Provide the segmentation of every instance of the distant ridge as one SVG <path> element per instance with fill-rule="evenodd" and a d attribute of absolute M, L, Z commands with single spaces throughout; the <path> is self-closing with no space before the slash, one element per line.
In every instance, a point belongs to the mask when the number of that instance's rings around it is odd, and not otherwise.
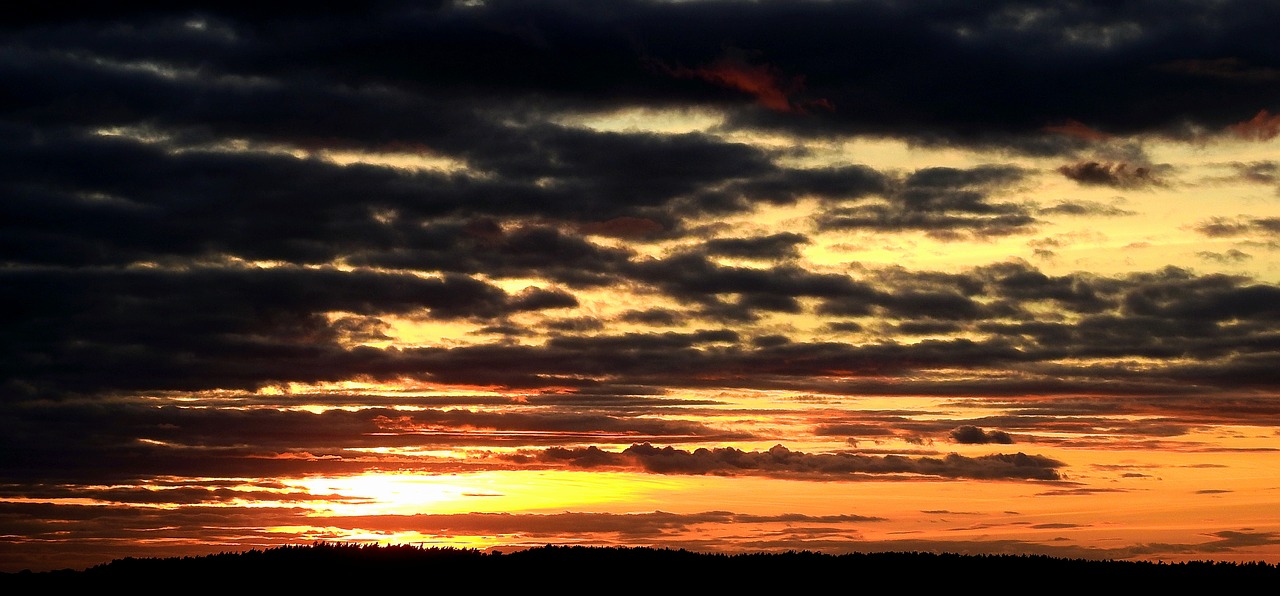
<path fill-rule="evenodd" d="M 462 549 L 319 543 L 183 558 L 125 558 L 79 571 L 67 570 L 0 574 L 0 588 L 93 588 L 114 587 L 204 593 L 232 591 L 238 594 L 272 593 L 291 588 L 319 588 L 433 595 L 454 590 L 488 595 L 496 590 L 546 589 L 561 594 L 614 592 L 621 593 L 654 590 L 681 593 L 704 590 L 732 590 L 744 594 L 831 588 L 844 592 L 870 591 L 876 586 L 916 593 L 922 589 L 1087 589 L 1104 593 L 1131 588 L 1219 589 L 1255 585 L 1275 585 L 1280 579 L 1280 566 L 1264 563 L 1195 562 L 1163 563 L 1067 559 L 1036 555 L 967 555 L 896 552 L 833 555 L 802 551 L 768 554 L 712 554 L 670 549 L 567 546 L 546 546 L 506 553 Z"/>

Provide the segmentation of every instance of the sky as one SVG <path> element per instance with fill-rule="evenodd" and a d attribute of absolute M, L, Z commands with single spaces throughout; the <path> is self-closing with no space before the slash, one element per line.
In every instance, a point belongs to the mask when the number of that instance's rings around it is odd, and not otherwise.
<path fill-rule="evenodd" d="M 0 19 L 0 571 L 82 568 L 122 557 L 182 556 L 328 541 L 509 550 L 546 544 L 675 547 L 705 552 L 880 551 L 1035 554 L 1088 559 L 1280 561 L 1280 63 L 1280 5 L 1236 0 L 1091 2 L 507 0 L 349 3 L 321 11 L 314 2 L 177 2 L 41 3 Z"/>

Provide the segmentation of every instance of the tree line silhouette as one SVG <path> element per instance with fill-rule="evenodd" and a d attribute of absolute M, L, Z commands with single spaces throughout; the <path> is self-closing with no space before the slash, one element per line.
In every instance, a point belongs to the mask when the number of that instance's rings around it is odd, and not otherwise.
<path fill-rule="evenodd" d="M 882 587 L 914 593 L 927 589 L 1006 590 L 1085 589 L 1107 593 L 1129 590 L 1176 589 L 1226 589 L 1273 585 L 1280 579 L 1280 567 L 1262 562 L 1239 563 L 1207 561 L 1168 563 L 1057 558 L 1039 555 L 971 555 L 900 552 L 829 554 L 807 551 L 775 553 L 718 554 L 645 547 L 546 546 L 511 552 L 401 545 L 321 543 L 182 558 L 122 558 L 81 571 L 67 570 L 0 574 L 0 591 L 16 595 L 12 588 L 35 589 L 111 587 L 203 593 L 275 593 L 287 589 L 314 588 L 405 593 L 476 592 L 485 594 L 500 590 L 547 590 L 563 593 L 632 593 L 657 590 L 681 593 L 733 591 L 748 594 L 811 590 L 868 591 Z"/>

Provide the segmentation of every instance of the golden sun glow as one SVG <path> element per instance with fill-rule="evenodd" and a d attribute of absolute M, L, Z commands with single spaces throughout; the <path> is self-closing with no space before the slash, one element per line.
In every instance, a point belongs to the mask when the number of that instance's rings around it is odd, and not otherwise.
<path fill-rule="evenodd" d="M 333 496 L 333 500 L 316 501 L 312 504 L 320 515 L 409 515 L 423 513 L 444 514 L 492 511 L 515 512 L 540 512 L 574 510 L 626 511 L 662 502 L 662 495 L 671 493 L 685 483 L 679 479 L 652 478 L 641 475 L 547 470 L 534 473 L 502 471 L 436 475 L 367 473 L 354 476 L 284 479 L 283 483 L 318 496 Z"/>

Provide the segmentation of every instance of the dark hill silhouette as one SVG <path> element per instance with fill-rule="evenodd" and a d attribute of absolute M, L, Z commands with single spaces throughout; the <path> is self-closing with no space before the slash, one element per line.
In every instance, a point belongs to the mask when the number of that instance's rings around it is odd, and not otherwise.
<path fill-rule="evenodd" d="M 328 593 L 353 589 L 362 592 L 430 594 L 458 591 L 487 594 L 499 591 L 543 589 L 561 593 L 713 592 L 784 593 L 805 590 L 869 591 L 879 586 L 911 593 L 934 589 L 995 590 L 1087 590 L 1103 593 L 1177 588 L 1178 593 L 1193 589 L 1216 590 L 1278 585 L 1280 567 L 1271 564 L 1210 562 L 1162 563 L 1068 559 L 1027 555 L 958 555 L 909 552 L 832 555 L 803 551 L 769 554 L 710 554 L 670 549 L 548 546 L 503 554 L 464 549 L 318 543 L 195 557 L 142 559 L 124 558 L 83 570 L 0 574 L 0 592 L 15 594 L 55 588 L 127 588 L 146 591 L 277 593 L 281 589 L 322 588 Z"/>

